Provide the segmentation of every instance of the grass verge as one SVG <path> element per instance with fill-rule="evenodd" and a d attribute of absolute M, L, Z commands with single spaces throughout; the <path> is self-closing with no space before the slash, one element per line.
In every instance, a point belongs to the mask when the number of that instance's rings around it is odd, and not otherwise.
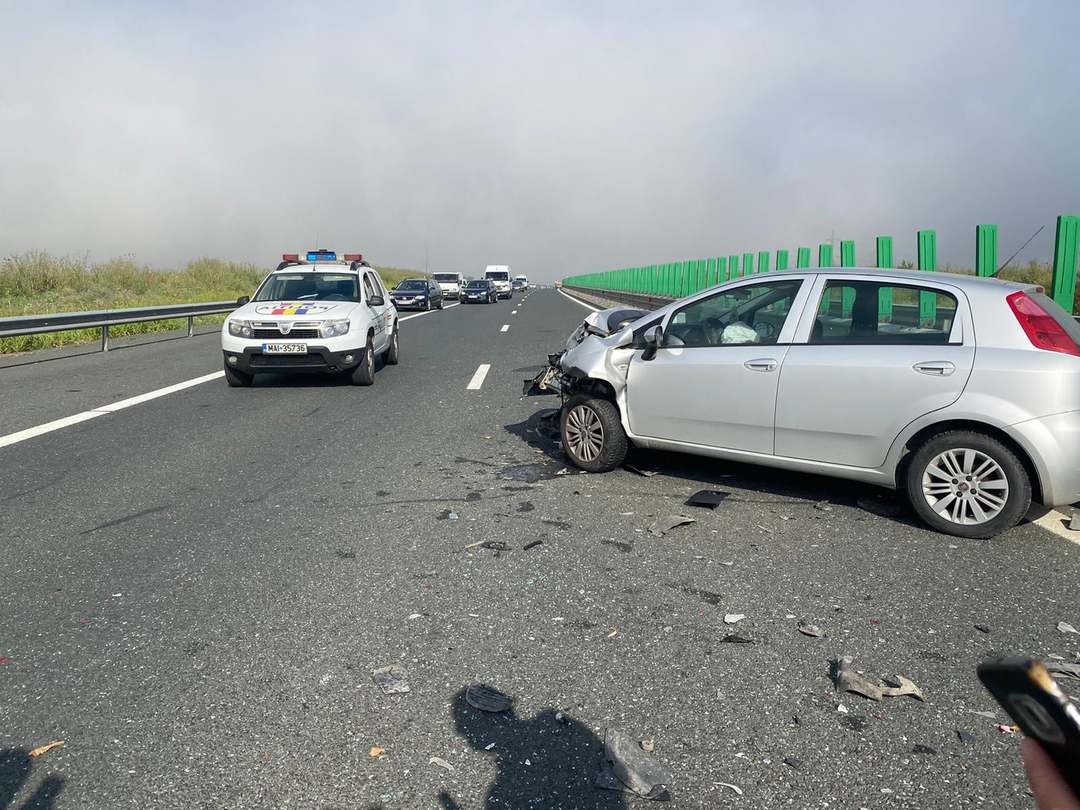
<path fill-rule="evenodd" d="M 252 293 L 271 268 L 207 258 L 193 260 L 181 269 L 157 269 L 123 258 L 97 263 L 74 257 L 57 257 L 44 252 L 28 252 L 0 260 L 0 317 L 78 311 L 231 300 Z M 0 355 L 97 341 L 101 334 L 97 328 L 0 339 Z M 110 328 L 110 334 L 115 337 L 176 330 L 186 326 L 186 319 L 118 325 Z M 377 271 L 389 288 L 405 277 L 418 275 L 412 270 L 378 266 Z M 208 316 L 196 319 L 197 324 L 218 324 L 224 316 Z"/>

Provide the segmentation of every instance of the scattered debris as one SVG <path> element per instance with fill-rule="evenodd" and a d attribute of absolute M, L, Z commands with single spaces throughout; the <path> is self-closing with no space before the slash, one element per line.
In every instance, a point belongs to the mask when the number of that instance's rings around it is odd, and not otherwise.
<path fill-rule="evenodd" d="M 639 742 L 641 749 L 647 753 L 653 753 L 655 746 L 655 742 L 651 739 L 644 739 Z"/>
<path fill-rule="evenodd" d="M 607 638 L 610 639 L 615 638 L 618 634 L 618 630 L 616 629 L 612 629 L 612 631 L 608 633 Z"/>
<path fill-rule="evenodd" d="M 724 782 L 718 782 L 714 784 L 719 786 L 728 788 L 735 792 L 737 795 L 742 796 L 744 791 L 739 787 L 733 784 Z"/>
<path fill-rule="evenodd" d="M 480 540 L 469 544 L 463 547 L 463 550 L 469 550 L 480 547 L 486 542 L 489 542 L 484 540 Z"/>
<path fill-rule="evenodd" d="M 1067 634 L 1076 634 L 1080 633 L 1074 626 L 1064 621 L 1060 621 L 1057 625 L 1057 629 L 1061 632 Z"/>
<path fill-rule="evenodd" d="M 832 507 L 827 499 L 814 503 L 814 508 L 819 511 L 828 512 L 832 511 Z"/>
<path fill-rule="evenodd" d="M 413 613 L 408 616 L 408 620 L 413 620 L 417 619 L 422 618 L 422 614 L 418 613 Z"/>
<path fill-rule="evenodd" d="M 849 710 L 843 704 L 839 704 L 838 706 L 837 704 L 837 712 L 840 713 L 844 714 L 848 714 Z"/>
<path fill-rule="evenodd" d="M 624 464 L 624 469 L 632 472 L 644 477 L 652 477 L 658 474 L 656 470 L 648 470 L 639 468 L 629 464 Z"/>
<path fill-rule="evenodd" d="M 974 627 L 977 630 L 983 633 L 988 634 L 991 632 L 991 628 L 987 625 L 983 624 L 975 624 Z"/>
<path fill-rule="evenodd" d="M 369 758 L 381 758 L 384 753 L 385 749 L 381 747 L 377 746 L 372 746 L 369 750 Z"/>
<path fill-rule="evenodd" d="M 879 516 L 892 518 L 899 517 L 903 511 L 903 507 L 899 500 L 894 497 L 890 497 L 883 495 L 877 495 L 873 496 L 865 496 L 857 499 L 857 505 L 863 510 Z"/>
<path fill-rule="evenodd" d="M 978 716 L 990 719 L 996 719 L 997 715 L 995 712 L 985 711 L 971 711 L 972 714 Z"/>
<path fill-rule="evenodd" d="M 386 694 L 397 694 L 411 692 L 405 670 L 397 665 L 390 665 L 375 670 L 372 675 L 374 681 L 382 690 Z"/>
<path fill-rule="evenodd" d="M 538 539 L 530 542 L 526 544 L 522 549 L 526 551 L 543 544 L 543 540 Z"/>
<path fill-rule="evenodd" d="M 723 619 L 724 623 L 729 625 L 738 623 L 740 621 L 746 618 L 745 614 L 730 613 L 725 615 Z"/>
<path fill-rule="evenodd" d="M 1019 726 L 1015 725 L 1001 724 L 1000 723 L 995 726 L 998 731 L 1003 734 L 1014 734 L 1019 730 Z"/>
<path fill-rule="evenodd" d="M 65 740 L 56 740 L 32 749 L 29 753 L 30 758 L 36 758 L 41 756 L 55 748 L 63 747 L 65 744 Z"/>
<path fill-rule="evenodd" d="M 734 565 L 734 561 L 723 561 L 719 564 L 726 567 L 730 567 Z"/>
<path fill-rule="evenodd" d="M 482 496 L 480 492 L 475 491 L 471 491 L 466 494 L 464 500 L 467 502 L 475 502 L 481 500 Z"/>
<path fill-rule="evenodd" d="M 7 656 L 0 656 L 0 666 L 4 666 L 13 663 L 13 659 Z"/>
<path fill-rule="evenodd" d="M 691 495 L 685 503 L 685 505 L 714 509 L 718 506 L 729 496 L 728 492 L 709 490 L 701 490 Z"/>
<path fill-rule="evenodd" d="M 556 721 L 564 725 L 568 725 L 571 721 L 569 717 L 559 710 L 555 715 Z"/>
<path fill-rule="evenodd" d="M 450 510 L 442 510 L 437 517 L 438 520 L 456 520 L 460 518 L 457 513 Z"/>
<path fill-rule="evenodd" d="M 934 755 L 938 753 L 938 750 L 929 746 L 921 744 L 914 744 L 912 751 L 913 754 L 925 754 Z"/>
<path fill-rule="evenodd" d="M 825 633 L 817 626 L 804 621 L 800 621 L 797 626 L 798 631 L 804 635 L 817 638 L 821 638 L 825 636 Z"/>
<path fill-rule="evenodd" d="M 696 522 L 694 518 L 682 515 L 669 515 L 657 518 L 649 527 L 648 531 L 655 536 L 662 537 L 667 533 L 678 526 L 687 525 Z"/>
<path fill-rule="evenodd" d="M 495 747 L 495 743 L 493 742 L 491 743 L 490 743 L 486 746 L 484 748 L 485 751 L 489 751 L 493 749 Z"/>
<path fill-rule="evenodd" d="M 1080 679 L 1080 663 L 1069 663 L 1061 661 L 1048 660 L 1043 662 L 1046 669 L 1053 674 L 1071 678 Z M 5 663 L 1 658 L 0 663 Z"/>
<path fill-rule="evenodd" d="M 491 686 L 480 683 L 476 683 L 469 686 L 466 691 L 466 700 L 469 705 L 482 711 L 496 713 L 505 711 L 512 706 L 513 700 L 510 696 Z"/>
<path fill-rule="evenodd" d="M 963 743 L 974 743 L 976 740 L 976 736 L 972 733 L 961 729 L 957 729 L 956 732 L 960 741 Z"/>
<path fill-rule="evenodd" d="M 724 635 L 721 639 L 721 642 L 726 643 L 736 643 L 743 644 L 754 643 L 754 640 L 750 636 L 737 633 L 732 633 Z"/>
<path fill-rule="evenodd" d="M 852 656 L 843 656 L 835 661 L 833 667 L 833 675 L 837 690 L 857 694 L 878 702 L 884 697 L 908 695 L 925 702 L 925 698 L 919 688 L 911 681 L 901 676 L 886 680 L 887 686 L 881 686 L 872 682 L 854 669 Z"/>
<path fill-rule="evenodd" d="M 524 501 L 519 503 L 517 507 L 516 512 L 521 513 L 525 513 L 532 512 L 535 508 L 532 502 L 528 501 Z"/>
<path fill-rule="evenodd" d="M 600 770 L 594 782 L 595 786 L 602 789 L 630 792 L 648 799 L 666 801 L 671 798 L 667 788 L 671 778 L 668 772 L 661 766 L 625 733 L 608 729 L 605 736 L 605 743 Z"/>
<path fill-rule="evenodd" d="M 429 764 L 433 764 L 449 772 L 454 772 L 454 766 L 444 759 L 434 756 L 429 758 Z"/>
<path fill-rule="evenodd" d="M 788 756 L 784 758 L 783 762 L 789 766 L 796 770 L 800 770 L 802 766 L 802 761 L 797 758 Z"/>

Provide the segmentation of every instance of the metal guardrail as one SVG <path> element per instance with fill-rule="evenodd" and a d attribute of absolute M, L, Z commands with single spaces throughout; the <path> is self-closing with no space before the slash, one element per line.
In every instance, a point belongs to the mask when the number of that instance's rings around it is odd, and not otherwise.
<path fill-rule="evenodd" d="M 0 338 L 92 328 L 101 328 L 101 351 L 109 351 L 109 328 L 114 325 L 187 318 L 187 337 L 193 336 L 193 318 L 200 316 L 229 313 L 238 307 L 236 300 L 206 303 L 154 306 L 149 307 L 6 317 L 0 319 Z"/>

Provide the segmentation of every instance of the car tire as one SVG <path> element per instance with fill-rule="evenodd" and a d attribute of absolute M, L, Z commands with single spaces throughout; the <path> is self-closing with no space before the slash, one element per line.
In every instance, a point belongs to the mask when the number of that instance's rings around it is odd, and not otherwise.
<path fill-rule="evenodd" d="M 560 415 L 560 429 L 562 444 L 567 457 L 574 466 L 592 473 L 607 472 L 621 466 L 628 449 L 628 440 L 622 426 L 618 408 L 609 400 L 579 395 L 570 399 L 564 406 Z"/>
<path fill-rule="evenodd" d="M 441 298 L 440 300 L 437 307 L 439 310 L 443 310 L 444 306 L 444 302 Z"/>
<path fill-rule="evenodd" d="M 1024 517 L 1031 505 L 1032 487 L 1027 470 L 1011 448 L 993 437 L 976 431 L 958 430 L 937 434 L 915 450 L 906 469 L 905 488 L 915 513 L 933 529 L 948 534 L 973 539 L 986 539 L 1012 528 Z"/>
<path fill-rule="evenodd" d="M 353 384 L 360 386 L 371 386 L 374 382 L 374 357 L 373 342 L 370 334 L 360 362 L 352 371 L 350 377 Z"/>
<path fill-rule="evenodd" d="M 384 361 L 386 365 L 395 365 L 399 364 L 400 355 L 399 346 L 399 329 L 395 326 L 392 333 L 389 345 L 385 353 Z"/>
<path fill-rule="evenodd" d="M 224 367 L 224 374 L 227 384 L 231 387 L 251 387 L 254 375 L 231 368 L 227 363 Z"/>

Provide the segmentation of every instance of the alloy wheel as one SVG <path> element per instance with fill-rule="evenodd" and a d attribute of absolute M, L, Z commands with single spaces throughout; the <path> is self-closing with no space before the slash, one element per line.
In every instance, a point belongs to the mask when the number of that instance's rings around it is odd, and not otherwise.
<path fill-rule="evenodd" d="M 577 405 L 568 413 L 566 421 L 566 438 L 572 452 L 582 461 L 589 462 L 595 460 L 603 448 L 604 436 L 603 427 L 599 417 L 593 409 L 585 405 Z"/>
<path fill-rule="evenodd" d="M 991 521 L 1001 513 L 1009 500 L 1010 488 L 1005 471 L 995 459 L 983 452 L 969 448 L 953 448 L 940 453 L 927 464 L 922 475 L 922 490 L 927 503 L 939 515 L 950 522 L 962 525 L 978 525 Z"/>

